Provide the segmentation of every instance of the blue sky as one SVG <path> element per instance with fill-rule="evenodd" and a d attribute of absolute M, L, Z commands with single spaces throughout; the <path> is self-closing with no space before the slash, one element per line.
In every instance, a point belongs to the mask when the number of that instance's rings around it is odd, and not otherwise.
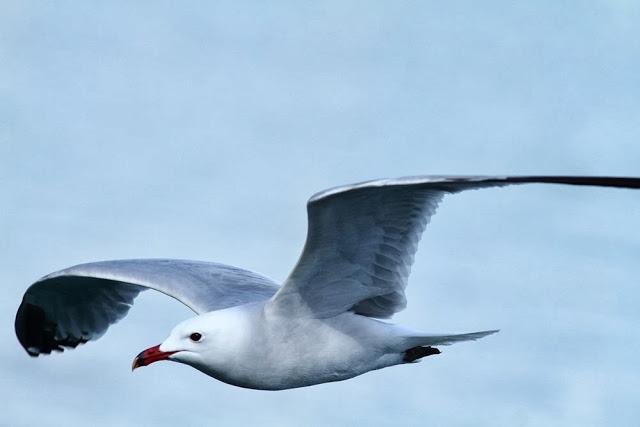
<path fill-rule="evenodd" d="M 637 422 L 640 348 L 638 274 L 640 198 L 632 191 L 534 186 L 464 193 L 446 199 L 425 234 L 408 287 L 409 307 L 394 320 L 420 330 L 452 333 L 501 327 L 501 333 L 478 342 L 455 345 L 418 365 L 389 368 L 345 382 L 283 392 L 248 391 L 219 383 L 184 365 L 164 363 L 130 373 L 132 356 L 164 339 L 173 325 L 191 315 L 188 309 L 165 297 L 148 292 L 139 297 L 129 316 L 96 342 L 65 354 L 31 360 L 14 339 L 13 317 L 25 288 L 39 276 L 70 265 L 102 259 L 168 257 L 213 260 L 252 269 L 282 281 L 298 257 L 306 229 L 305 201 L 312 193 L 331 186 L 373 178 L 425 174 L 581 174 L 640 175 L 640 5 L 630 1 L 558 2 L 276 2 L 36 2 L 4 0 L 0 17 L 0 238 L 0 320 L 2 425 L 204 425 L 354 425 L 551 426 L 630 425 Z"/>

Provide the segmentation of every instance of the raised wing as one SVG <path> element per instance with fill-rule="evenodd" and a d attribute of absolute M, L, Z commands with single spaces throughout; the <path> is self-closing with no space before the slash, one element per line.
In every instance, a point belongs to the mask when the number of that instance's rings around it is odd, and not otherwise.
<path fill-rule="evenodd" d="M 154 289 L 178 300 L 197 313 L 201 313 L 268 299 L 277 291 L 278 285 L 269 279 L 252 272 L 221 264 L 204 262 L 162 259 L 105 261 L 79 265 L 47 275 L 29 287 L 17 312 L 15 323 L 16 334 L 21 344 L 32 357 L 42 353 L 49 354 L 52 350 L 62 351 L 64 347 L 74 348 L 79 344 L 99 338 L 111 324 L 115 323 L 126 315 L 136 296 L 145 289 Z"/>
<path fill-rule="evenodd" d="M 301 257 L 285 283 L 268 304 L 276 311 L 321 317 L 330 317 L 349 310 L 371 317 L 386 318 L 406 307 L 405 289 L 416 250 L 423 231 L 444 195 L 472 189 L 531 183 L 544 183 L 627 188 L 640 189 L 640 178 L 565 176 L 444 177 L 421 176 L 371 181 L 330 189 L 312 196 L 308 203 L 308 230 L 306 242 Z"/>

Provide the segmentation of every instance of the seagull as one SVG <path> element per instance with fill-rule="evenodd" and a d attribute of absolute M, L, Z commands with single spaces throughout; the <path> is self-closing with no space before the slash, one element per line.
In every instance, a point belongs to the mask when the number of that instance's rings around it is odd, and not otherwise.
<path fill-rule="evenodd" d="M 405 289 L 421 235 L 443 196 L 468 190 L 522 184 L 559 184 L 640 189 L 640 178 L 623 177 L 553 176 L 418 176 L 368 181 L 329 189 L 313 195 L 307 203 L 308 231 L 302 254 L 289 276 L 281 285 L 257 273 L 218 263 L 167 259 L 114 260 L 81 264 L 46 275 L 27 288 L 16 315 L 15 329 L 19 342 L 31 357 L 62 350 L 100 338 L 109 327 L 125 316 L 139 293 L 148 289 L 159 291 L 183 303 L 195 312 L 196 316 L 179 323 L 164 342 L 143 351 L 134 358 L 132 370 L 164 359 L 187 364 L 222 382 L 250 389 L 281 390 L 349 379 L 370 371 L 401 364 L 413 364 L 428 356 L 440 354 L 439 346 L 478 339 L 497 332 L 493 330 L 459 334 L 424 333 L 384 321 L 406 307 Z"/>

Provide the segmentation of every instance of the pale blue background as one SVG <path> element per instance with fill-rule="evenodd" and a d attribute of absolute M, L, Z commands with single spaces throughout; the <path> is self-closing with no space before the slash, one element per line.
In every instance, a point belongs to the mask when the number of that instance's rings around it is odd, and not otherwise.
<path fill-rule="evenodd" d="M 184 365 L 163 363 L 131 373 L 129 367 L 134 354 L 163 340 L 173 325 L 191 313 L 163 295 L 142 294 L 129 316 L 99 341 L 68 353 L 32 360 L 19 346 L 13 332 L 13 317 L 25 288 L 41 275 L 76 263 L 113 258 L 168 257 L 214 260 L 250 268 L 282 281 L 297 258 L 306 231 L 305 199 L 325 187 L 374 178 L 421 174 L 521 174 L 532 173 L 640 175 L 640 7 L 633 1 L 556 2 L 347 2 L 38 2 L 1 0 L 0 5 L 0 276 L 2 287 L 0 302 L 0 389 L 2 425 L 246 425 L 616 426 L 636 425 L 639 419 L 640 297 L 640 194 L 633 191 L 534 186 L 466 193 L 447 199 L 425 235 L 408 288 L 409 306 L 396 320 L 422 330 L 449 332 L 502 328 L 501 333 L 478 342 L 455 345 L 418 365 L 389 368 L 345 382 L 283 392 L 249 391 L 222 384 Z"/>

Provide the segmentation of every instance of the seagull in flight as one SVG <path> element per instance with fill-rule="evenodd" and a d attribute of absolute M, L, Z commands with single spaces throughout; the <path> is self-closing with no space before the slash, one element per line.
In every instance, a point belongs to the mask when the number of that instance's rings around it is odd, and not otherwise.
<path fill-rule="evenodd" d="M 378 369 L 401 364 L 412 364 L 427 356 L 441 353 L 437 347 L 481 338 L 498 331 L 492 330 L 460 334 L 440 334 L 424 333 L 380 320 L 389 318 L 406 307 L 405 289 L 418 244 L 424 229 L 444 196 L 468 190 L 531 183 L 640 189 L 640 178 L 571 176 L 420 176 L 370 181 L 328 189 L 312 196 L 308 202 L 308 233 L 301 256 L 289 276 L 281 285 L 257 273 L 218 263 L 167 259 L 116 260 L 81 264 L 44 276 L 28 288 L 17 311 L 15 329 L 19 341 L 30 356 L 50 353 L 98 339 L 109 327 L 125 316 L 139 293 L 148 289 L 159 291 L 183 303 L 197 315 L 176 325 L 164 342 L 141 352 L 134 359 L 132 369 L 163 360 L 187 364 L 214 378 L 229 384 L 252 389 L 279 390 L 344 380 Z"/>

